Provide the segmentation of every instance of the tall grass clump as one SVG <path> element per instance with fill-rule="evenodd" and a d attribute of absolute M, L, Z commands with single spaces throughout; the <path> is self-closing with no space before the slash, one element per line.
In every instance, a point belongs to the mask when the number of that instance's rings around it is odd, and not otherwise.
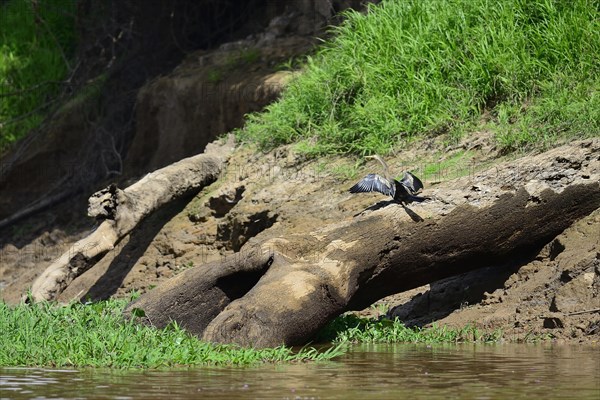
<path fill-rule="evenodd" d="M 136 367 L 151 368 L 166 366 L 212 365 L 245 365 L 269 362 L 286 362 L 324 360 L 335 357 L 343 353 L 341 345 L 319 352 L 313 348 L 304 348 L 298 351 L 285 347 L 262 349 L 243 348 L 231 345 L 219 345 L 202 342 L 174 323 L 164 329 L 156 329 L 139 324 L 134 321 L 123 321 L 122 314 L 126 301 L 109 300 L 90 304 L 75 303 L 64 307 L 49 303 L 10 307 L 0 301 L 0 366 L 67 366 L 80 367 L 84 366 L 126 368 Z"/>
<path fill-rule="evenodd" d="M 290 83 L 279 101 L 269 106 L 265 112 L 249 116 L 246 127 L 237 133 L 241 139 L 269 148 L 297 141 L 308 153 L 386 153 L 410 137 L 448 133 L 453 137 L 483 128 L 494 131 L 500 145 L 509 149 L 542 144 L 564 137 L 598 135 L 600 120 L 600 2 L 592 0 L 384 0 L 381 4 L 369 7 L 367 13 L 347 12 L 345 23 L 333 29 L 334 36 L 313 58 L 309 58 L 302 73 Z"/>
<path fill-rule="evenodd" d="M 33 128 L 37 127 L 57 98 L 70 67 L 69 60 L 73 53 L 75 41 L 75 20 L 76 0 L 46 0 L 42 1 L 24 0 L 9 0 L 0 4 L 0 153 L 16 140 L 23 136 Z"/>

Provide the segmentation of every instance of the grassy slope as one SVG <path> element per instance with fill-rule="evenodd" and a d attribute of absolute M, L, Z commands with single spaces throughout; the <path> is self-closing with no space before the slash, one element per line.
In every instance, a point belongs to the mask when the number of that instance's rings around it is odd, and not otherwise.
<path fill-rule="evenodd" d="M 357 154 L 388 153 L 412 137 L 444 133 L 454 137 L 484 129 L 493 131 L 499 145 L 507 150 L 548 145 L 562 138 L 600 135 L 600 16 L 600 2 L 592 0 L 405 0 L 387 1 L 370 8 L 368 13 L 348 12 L 346 23 L 335 29 L 335 39 L 324 46 L 317 56 L 309 60 L 300 76 L 292 82 L 280 101 L 272 105 L 263 113 L 251 115 L 245 128 L 237 133 L 243 140 L 257 143 L 264 148 L 296 142 L 301 149 L 314 154 L 351 152 Z"/>
<path fill-rule="evenodd" d="M 76 2 L 72 0 L 46 0 L 37 2 L 34 13 L 33 1 L 27 0 L 10 0 L 0 5 L 0 153 L 12 143 L 37 126 L 56 99 L 69 68 L 65 59 L 71 54 L 75 41 L 75 10 Z"/>

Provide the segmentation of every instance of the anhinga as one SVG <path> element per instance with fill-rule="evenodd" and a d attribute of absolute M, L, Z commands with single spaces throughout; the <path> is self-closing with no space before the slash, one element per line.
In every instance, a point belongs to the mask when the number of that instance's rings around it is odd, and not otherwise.
<path fill-rule="evenodd" d="M 416 195 L 423 187 L 422 182 L 415 176 L 409 172 L 405 172 L 403 178 L 399 181 L 391 177 L 389 173 L 388 167 L 384 160 L 378 155 L 373 156 L 366 156 L 366 158 L 371 158 L 380 162 L 383 168 L 383 176 L 376 174 L 369 174 L 350 189 L 350 193 L 369 192 L 375 191 L 392 197 L 397 203 L 406 204 L 413 202 L 421 202 L 427 199 Z"/>

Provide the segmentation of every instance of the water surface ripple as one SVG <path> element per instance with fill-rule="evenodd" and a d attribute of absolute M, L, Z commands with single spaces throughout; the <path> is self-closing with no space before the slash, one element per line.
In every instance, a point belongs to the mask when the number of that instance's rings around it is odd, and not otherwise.
<path fill-rule="evenodd" d="M 366 399 L 496 399 L 529 398 L 558 399 L 600 399 L 600 346 L 542 345 L 507 344 L 491 345 L 356 345 L 346 355 L 330 362 L 284 365 L 264 365 L 256 367 L 203 367 L 151 370 L 86 369 L 68 370 L 5 368 L 0 369 L 0 398 L 5 399 L 211 399 Z"/>

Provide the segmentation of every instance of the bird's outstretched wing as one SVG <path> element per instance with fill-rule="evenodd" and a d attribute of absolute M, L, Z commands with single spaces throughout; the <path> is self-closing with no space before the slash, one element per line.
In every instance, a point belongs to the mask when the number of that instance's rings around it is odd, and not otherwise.
<path fill-rule="evenodd" d="M 395 196 L 395 185 L 393 185 L 386 179 L 379 175 L 375 174 L 368 174 L 368 175 L 348 190 L 351 192 L 349 193 L 370 192 L 375 191 L 393 197 Z"/>
<path fill-rule="evenodd" d="M 405 172 L 405 173 L 401 181 L 400 181 L 402 185 L 408 189 L 411 194 L 415 194 L 419 192 L 419 191 L 423 189 L 423 184 L 420 179 L 415 176 L 409 172 Z"/>

